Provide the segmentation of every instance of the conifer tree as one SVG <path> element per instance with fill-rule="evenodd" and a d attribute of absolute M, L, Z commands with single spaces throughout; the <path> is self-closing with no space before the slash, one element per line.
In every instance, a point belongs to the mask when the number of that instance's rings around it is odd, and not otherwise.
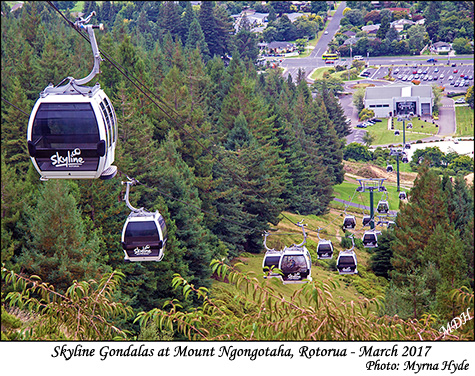
<path fill-rule="evenodd" d="M 435 172 L 424 165 L 420 171 L 409 194 L 411 199 L 407 204 L 401 203 L 397 219 L 397 226 L 394 231 L 395 236 L 395 240 L 391 245 L 393 253 L 392 264 L 394 268 L 392 276 L 397 283 L 402 282 L 410 271 L 422 266 L 423 258 L 422 252 L 426 245 L 428 240 L 436 229 L 437 224 L 443 225 L 442 231 L 447 231 L 448 222 L 447 209 L 445 197 L 442 191 L 439 178 Z"/>
<path fill-rule="evenodd" d="M 28 124 L 28 116 L 20 112 L 17 108 L 28 112 L 31 108 L 29 103 L 17 77 L 12 77 L 11 81 L 12 85 L 11 90 L 11 94 L 6 96 L 9 102 L 15 105 L 13 106 L 9 105 L 5 107 L 2 117 L 2 121 L 1 144 L 3 156 L 5 159 L 5 163 L 15 168 L 21 175 L 27 172 L 29 164 L 31 163 L 27 149 L 27 145 L 26 136 Z"/>
<path fill-rule="evenodd" d="M 85 227 L 81 214 L 77 207 L 78 190 L 74 183 L 58 180 L 52 180 L 43 184 L 38 195 L 36 206 L 29 209 L 27 225 L 30 237 L 27 243 L 18 259 L 18 263 L 30 274 L 37 274 L 45 281 L 54 284 L 58 290 L 63 292 L 75 280 L 85 280 L 96 277 L 106 270 L 103 244 L 97 232 L 86 234 Z"/>
<path fill-rule="evenodd" d="M 391 247 L 391 243 L 394 239 L 393 230 L 386 230 L 388 231 L 383 231 L 381 235 L 378 235 L 378 246 L 375 251 L 371 258 L 371 268 L 375 274 L 375 275 L 384 277 L 388 279 L 389 277 L 389 273 L 392 269 L 391 259 L 393 254 Z"/>
<path fill-rule="evenodd" d="M 195 17 L 189 27 L 189 30 L 185 40 L 187 41 L 185 47 L 190 50 L 198 47 L 202 55 L 208 59 L 209 59 L 210 54 L 207 43 L 206 43 L 204 35 L 198 20 Z"/>

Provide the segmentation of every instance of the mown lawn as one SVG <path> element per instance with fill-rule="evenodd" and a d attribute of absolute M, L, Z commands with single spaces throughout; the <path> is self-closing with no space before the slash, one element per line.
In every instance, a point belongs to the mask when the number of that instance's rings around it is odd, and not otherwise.
<path fill-rule="evenodd" d="M 334 186 L 334 195 L 335 197 L 343 200 L 350 201 L 355 204 L 370 206 L 370 192 L 356 192 L 356 188 L 360 185 L 347 182 L 343 182 L 342 184 Z M 383 182 L 383 184 L 387 190 L 387 198 L 390 210 L 399 210 L 399 194 L 397 191 L 397 184 Z M 373 201 L 374 209 L 376 212 L 376 207 L 380 199 L 386 199 L 386 195 L 381 192 L 375 192 L 373 194 Z M 363 214 L 363 210 L 355 207 L 349 207 L 347 211 L 355 211 Z M 406 190 L 400 185 L 401 192 Z M 369 210 L 365 210 L 365 214 L 369 214 Z M 397 166 L 393 165 L 395 171 Z"/>
<path fill-rule="evenodd" d="M 388 119 L 382 118 L 382 122 L 376 123 L 375 125 L 365 128 L 374 138 L 372 145 L 386 145 L 391 144 L 395 146 L 400 145 L 402 146 L 403 140 L 403 123 L 396 120 L 394 122 L 394 130 L 388 130 Z M 438 128 L 430 122 L 425 122 L 414 117 L 411 121 L 407 122 L 406 123 L 406 128 L 405 135 L 406 143 L 411 141 L 411 142 L 429 137 L 434 134 L 437 134 Z M 413 124 L 413 129 L 407 129 L 407 126 L 409 122 Z M 397 136 L 394 135 L 395 130 L 399 130 L 401 133 Z"/>
<path fill-rule="evenodd" d="M 467 106 L 455 106 L 456 118 L 456 124 L 457 122 L 456 131 L 456 136 L 474 136 L 474 110 Z"/>

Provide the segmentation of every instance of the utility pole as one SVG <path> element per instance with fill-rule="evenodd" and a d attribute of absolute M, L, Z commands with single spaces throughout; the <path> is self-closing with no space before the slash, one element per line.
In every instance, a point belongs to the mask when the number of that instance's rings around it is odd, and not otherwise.
<path fill-rule="evenodd" d="M 375 191 L 384 192 L 388 190 L 383 186 L 384 178 L 372 178 L 368 179 L 357 179 L 361 186 L 356 189 L 359 192 L 363 192 L 370 191 L 370 227 L 372 230 L 375 228 L 374 219 L 374 207 L 373 192 Z"/>

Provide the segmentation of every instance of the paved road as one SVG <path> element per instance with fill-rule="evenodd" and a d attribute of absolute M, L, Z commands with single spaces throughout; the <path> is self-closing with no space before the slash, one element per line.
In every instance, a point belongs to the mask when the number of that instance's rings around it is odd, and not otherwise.
<path fill-rule="evenodd" d="M 284 74 L 286 78 L 289 74 L 295 82 L 299 68 L 300 69 L 306 72 L 307 79 L 314 69 L 325 65 L 321 58 L 322 54 L 326 51 L 327 46 L 339 28 L 340 21 L 343 16 L 342 13 L 346 6 L 346 2 L 344 1 L 340 3 L 340 4 L 325 30 L 328 31 L 328 34 L 322 34 L 317 44 L 308 57 L 304 58 L 292 58 L 282 59 L 280 66 L 285 69 Z"/>

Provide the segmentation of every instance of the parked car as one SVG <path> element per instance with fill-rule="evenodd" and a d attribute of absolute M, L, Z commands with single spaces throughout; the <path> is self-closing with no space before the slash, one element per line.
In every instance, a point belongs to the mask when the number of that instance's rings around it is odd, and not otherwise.
<path fill-rule="evenodd" d="M 448 80 L 453 80 L 453 76 L 451 74 L 448 78 Z"/>
<path fill-rule="evenodd" d="M 414 73 L 422 74 L 422 69 L 418 69 L 417 72 Z"/>
<path fill-rule="evenodd" d="M 425 68 L 422 73 L 425 74 L 429 73 L 428 72 L 427 68 L 426 70 Z"/>
<path fill-rule="evenodd" d="M 458 69 L 454 69 L 453 72 L 454 73 L 458 73 Z"/>
<path fill-rule="evenodd" d="M 436 67 L 435 69 L 434 69 L 435 74 L 436 73 L 440 70 Z"/>
<path fill-rule="evenodd" d="M 362 123 L 359 124 L 357 124 L 356 127 L 361 128 L 365 128 L 368 126 Z"/>
<path fill-rule="evenodd" d="M 326 29 L 324 33 L 326 36 L 328 33 L 328 31 Z"/>
<path fill-rule="evenodd" d="M 453 103 L 461 104 L 465 103 L 465 99 L 464 98 L 460 98 L 458 99 Z"/>
<path fill-rule="evenodd" d="M 428 60 L 427 58 L 427 62 L 437 62 L 437 59 L 433 58 L 429 58 Z"/>
<path fill-rule="evenodd" d="M 441 74 L 440 77 L 440 79 L 443 79 L 445 77 L 444 74 Z"/>

